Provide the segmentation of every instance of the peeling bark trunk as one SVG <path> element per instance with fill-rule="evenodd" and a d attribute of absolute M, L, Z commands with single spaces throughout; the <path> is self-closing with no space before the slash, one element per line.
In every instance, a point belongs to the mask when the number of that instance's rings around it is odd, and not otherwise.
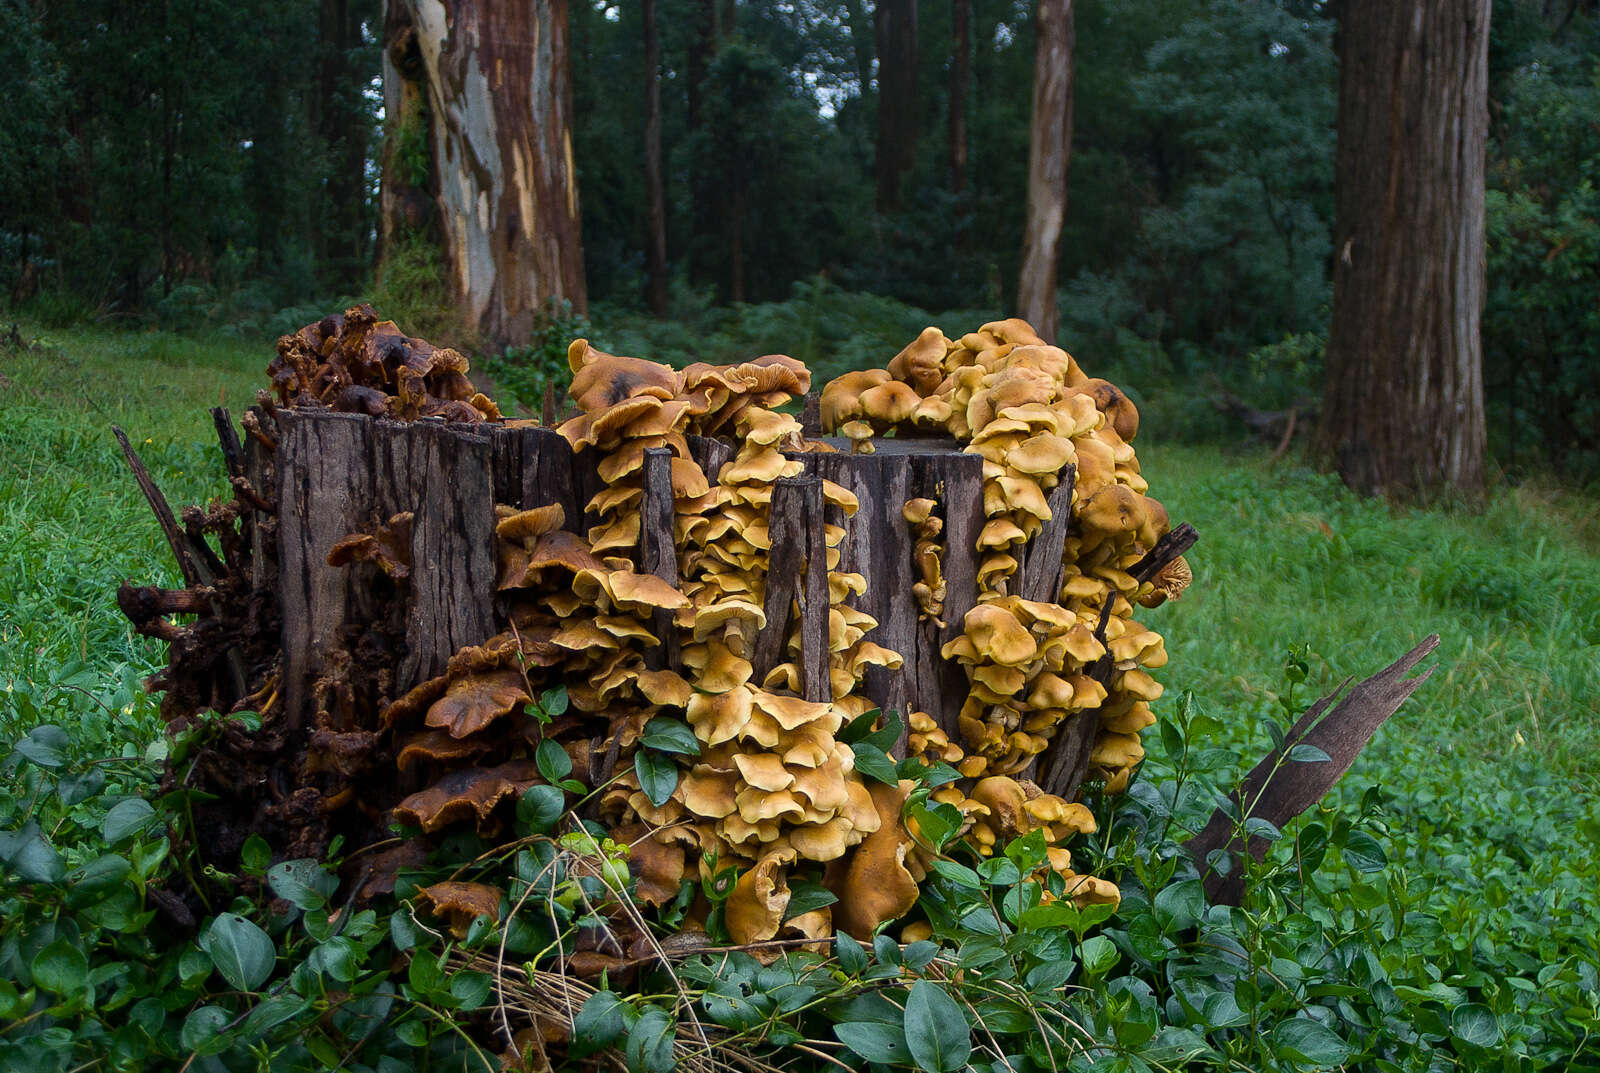
<path fill-rule="evenodd" d="M 430 146 L 444 252 L 464 321 L 492 347 L 525 342 L 549 299 L 566 299 L 580 312 L 586 309 L 577 184 L 570 129 L 572 111 L 566 0 L 509 0 L 491 5 L 475 5 L 456 0 L 391 0 L 391 16 L 409 24 L 420 57 L 430 114 Z"/>
<path fill-rule="evenodd" d="M 1334 287 L 1320 443 L 1349 486 L 1363 494 L 1409 496 L 1453 489 L 1471 494 L 1482 489 L 1485 442 L 1480 321 L 1485 295 L 1485 177 L 1489 0 L 1346 0 L 1341 16 Z"/>
<path fill-rule="evenodd" d="M 656 317 L 664 317 L 668 310 L 666 247 L 666 211 L 662 163 L 659 40 L 656 17 L 656 0 L 642 0 L 642 12 L 644 49 L 646 125 L 645 130 L 645 173 L 648 201 L 648 300 L 651 311 Z"/>
<path fill-rule="evenodd" d="M 1039 0 L 1036 12 L 1036 51 L 1029 167 L 1028 208 L 1018 289 L 1017 311 L 1047 342 L 1055 339 L 1058 328 L 1056 288 L 1061 236 L 1067 203 L 1067 187 L 1073 121 L 1074 29 L 1072 0 Z"/>
<path fill-rule="evenodd" d="M 919 123 L 917 13 L 917 0 L 878 0 L 875 13 L 875 28 L 878 59 L 878 108 L 875 170 L 877 207 L 880 212 L 893 212 L 901 206 L 901 180 L 914 164 Z"/>

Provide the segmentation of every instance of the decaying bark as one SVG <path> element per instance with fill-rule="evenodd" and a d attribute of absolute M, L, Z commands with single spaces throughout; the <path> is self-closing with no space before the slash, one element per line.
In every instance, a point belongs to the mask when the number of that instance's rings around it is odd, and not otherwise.
<path fill-rule="evenodd" d="M 420 80 L 427 99 L 428 143 L 443 250 L 464 319 L 491 346 L 526 342 L 537 317 L 551 299 L 567 299 L 580 313 L 586 309 L 577 184 L 570 129 L 572 116 L 566 0 L 514 0 L 485 6 L 450 0 L 391 0 L 385 75 L 403 81 L 385 97 L 403 106 L 407 71 Z M 404 59 L 414 48 L 415 62 Z"/>
<path fill-rule="evenodd" d="M 1074 29 L 1072 0 L 1039 0 L 1036 13 L 1036 47 L 1034 89 L 1029 164 L 1028 205 L 1016 311 L 1047 341 L 1054 341 L 1059 325 L 1056 290 L 1061 235 L 1065 217 L 1073 119 Z"/>
<path fill-rule="evenodd" d="M 1340 65 L 1333 312 L 1328 343 L 1320 447 L 1336 464 L 1346 483 L 1363 494 L 1412 495 L 1451 488 L 1471 493 L 1482 488 L 1485 437 L 1480 320 L 1485 294 L 1485 176 L 1489 0 L 1349 0 L 1344 4 L 1339 37 Z"/>
<path fill-rule="evenodd" d="M 1239 816 L 1261 818 L 1279 828 L 1318 802 L 1346 772 L 1376 731 L 1432 673 L 1432 667 L 1415 677 L 1405 676 L 1440 643 L 1438 635 L 1431 635 L 1385 670 L 1355 685 L 1329 712 L 1329 707 L 1349 684 L 1349 679 L 1309 708 L 1286 734 L 1284 742 L 1254 767 L 1232 799 Z M 1245 835 L 1241 822 L 1219 807 L 1204 829 L 1185 845 L 1203 872 L 1207 897 L 1211 903 L 1238 905 L 1244 893 L 1243 873 L 1238 857 L 1244 851 L 1261 860 L 1270 844 L 1265 837 Z M 1292 751 L 1301 744 L 1321 750 L 1329 759 L 1295 758 Z M 1226 869 L 1216 867 L 1211 855 L 1223 850 L 1232 862 Z"/>

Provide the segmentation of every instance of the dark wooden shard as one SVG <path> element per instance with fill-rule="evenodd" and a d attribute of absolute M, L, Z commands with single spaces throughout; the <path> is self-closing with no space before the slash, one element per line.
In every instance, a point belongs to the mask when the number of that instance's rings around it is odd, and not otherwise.
<path fill-rule="evenodd" d="M 1396 662 L 1344 692 L 1349 680 L 1311 706 L 1295 723 L 1282 742 L 1253 768 L 1231 799 L 1231 808 L 1218 808 L 1201 832 L 1184 845 L 1201 869 L 1207 898 L 1214 904 L 1239 905 L 1245 889 L 1239 855 L 1246 852 L 1262 860 L 1270 844 L 1266 838 L 1244 833 L 1243 820 L 1254 816 L 1280 828 L 1323 798 L 1348 769 L 1376 731 L 1433 672 L 1431 667 L 1413 678 L 1406 675 L 1440 644 L 1438 635 L 1430 635 Z M 1313 751 L 1294 752 L 1301 746 L 1313 746 Z M 1229 865 L 1217 867 L 1225 857 Z"/>

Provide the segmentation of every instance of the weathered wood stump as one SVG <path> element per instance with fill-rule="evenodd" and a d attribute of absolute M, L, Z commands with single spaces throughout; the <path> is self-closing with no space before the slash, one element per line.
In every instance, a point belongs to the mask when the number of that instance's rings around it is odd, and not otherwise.
<path fill-rule="evenodd" d="M 329 566 L 327 552 L 339 539 L 405 511 L 414 512 L 402 658 L 391 687 L 396 694 L 439 672 L 451 653 L 495 634 L 493 506 L 498 503 L 526 509 L 559 502 L 565 510 L 567 529 L 582 533 L 598 520 L 582 508 L 604 486 L 589 453 L 574 454 L 565 438 L 546 427 L 449 425 L 433 420 L 400 422 L 315 410 L 277 412 L 278 560 L 282 585 L 285 700 L 291 721 L 304 720 L 329 654 L 352 627 L 373 626 L 380 612 L 372 596 L 372 569 Z M 927 711 L 954 737 L 957 713 L 968 690 L 963 669 L 939 655 L 977 599 L 976 539 L 983 525 L 982 459 L 944 438 L 880 440 L 875 454 L 800 453 L 804 475 L 778 482 L 772 502 L 768 624 L 755 645 L 758 674 L 777 661 L 790 626 L 789 601 L 798 603 L 803 637 L 802 670 L 808 699 L 827 699 L 827 572 L 810 568 L 823 560 L 823 523 L 843 526 L 839 569 L 864 575 L 868 589 L 852 603 L 879 623 L 867 638 L 905 657 L 901 669 L 869 668 L 863 691 L 885 711 Z M 933 498 L 943 522 L 945 600 L 941 626 L 921 615 L 912 595 L 914 533 L 901 514 L 906 501 Z M 1056 516 L 1030 543 L 1014 581 L 1016 592 L 1030 599 L 1054 600 L 1072 499 L 1070 468 L 1049 499 Z M 648 463 L 637 568 L 676 581 L 669 479 Z M 691 438 L 691 451 L 712 482 L 733 448 L 719 440 Z M 854 517 L 822 504 L 820 477 L 849 489 L 861 503 Z M 677 655 L 663 650 L 651 660 L 667 666 Z"/>

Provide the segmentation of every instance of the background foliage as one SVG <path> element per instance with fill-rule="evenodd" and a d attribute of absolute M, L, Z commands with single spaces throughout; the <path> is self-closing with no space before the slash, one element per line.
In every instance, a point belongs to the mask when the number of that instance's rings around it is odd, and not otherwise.
<path fill-rule="evenodd" d="M 897 349 L 907 323 L 956 308 L 1008 313 L 1020 254 L 1033 54 L 1031 5 L 1023 0 L 971 0 L 971 92 L 951 101 L 952 2 L 919 3 L 919 127 L 898 213 L 872 207 L 876 98 L 870 7 L 860 0 L 708 5 L 701 0 L 659 0 L 671 322 L 644 325 L 646 218 L 641 18 L 638 4 L 577 0 L 570 5 L 574 123 L 592 323 L 651 357 L 696 356 L 709 328 L 811 317 L 824 288 L 864 297 L 841 323 L 818 322 L 810 335 L 761 334 L 766 350 L 816 344 L 833 369 L 860 360 L 844 338 L 880 337 Z M 367 0 L 138 7 L 93 0 L 0 0 L 0 196 L 0 281 L 18 314 L 55 327 L 91 317 L 191 329 L 225 326 L 253 339 L 290 329 L 352 296 L 375 297 L 411 331 L 458 343 L 435 255 L 411 238 L 386 251 L 384 276 L 375 280 L 377 167 L 384 156 L 379 108 L 380 6 Z M 1061 269 L 1062 341 L 1097 366 L 1132 373 L 1134 389 L 1175 396 L 1165 419 L 1197 438 L 1232 430 L 1209 403 L 1224 387 L 1263 411 L 1308 405 L 1317 396 L 1328 309 L 1336 75 L 1333 6 L 1312 0 L 1078 0 L 1075 144 Z M 1486 386 L 1494 451 L 1513 478 L 1548 469 L 1581 482 L 1600 474 L 1596 204 L 1600 15 L 1591 3 L 1496 0 L 1493 11 Z M 966 184 L 957 190 L 949 162 L 948 115 L 963 106 L 970 140 Z M 708 40 L 702 29 L 709 8 L 735 9 L 732 31 Z M 412 168 L 416 154 L 401 144 L 390 160 Z M 728 308 L 735 296 L 764 312 Z"/>

